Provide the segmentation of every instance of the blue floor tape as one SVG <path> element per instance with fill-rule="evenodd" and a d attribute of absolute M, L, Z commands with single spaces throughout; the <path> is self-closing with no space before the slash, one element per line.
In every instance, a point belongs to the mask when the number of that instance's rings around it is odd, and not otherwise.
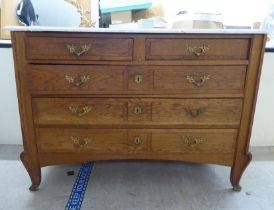
<path fill-rule="evenodd" d="M 66 205 L 65 210 L 80 210 L 83 202 L 86 189 L 93 166 L 93 163 L 87 162 L 89 163 L 83 163 L 80 169 L 71 193 L 68 201 Z"/>

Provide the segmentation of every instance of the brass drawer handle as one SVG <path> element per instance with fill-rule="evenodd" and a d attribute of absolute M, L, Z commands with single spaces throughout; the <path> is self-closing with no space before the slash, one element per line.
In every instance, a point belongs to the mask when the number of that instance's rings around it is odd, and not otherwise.
<path fill-rule="evenodd" d="M 134 81 L 136 82 L 134 83 L 140 84 L 143 80 L 142 75 L 136 74 L 138 75 L 135 75 Z"/>
<path fill-rule="evenodd" d="M 204 113 L 206 109 L 205 107 L 201 107 L 197 109 L 192 109 L 188 107 L 183 109 L 185 110 L 187 115 L 189 115 L 194 118 L 199 116 L 200 114 Z"/>
<path fill-rule="evenodd" d="M 78 87 L 79 86 L 89 81 L 90 79 L 90 75 L 85 75 L 74 77 L 69 75 L 65 75 L 65 79 L 68 83 Z"/>
<path fill-rule="evenodd" d="M 189 146 L 193 147 L 199 144 L 202 144 L 204 141 L 204 139 L 200 137 L 194 138 L 186 137 L 185 139 L 185 143 Z"/>
<path fill-rule="evenodd" d="M 195 77 L 191 76 L 186 76 L 186 78 L 188 81 L 188 82 L 193 84 L 198 87 L 199 87 L 203 86 L 206 81 L 210 79 L 210 75 L 205 75 L 201 77 L 199 77 L 201 78 L 197 80 L 193 78 Z"/>
<path fill-rule="evenodd" d="M 82 139 L 79 137 L 73 137 L 72 135 L 71 139 L 73 143 L 74 147 L 79 148 L 79 147 L 81 148 L 86 146 L 91 143 L 92 143 L 92 139 L 88 138 L 84 138 Z"/>
<path fill-rule="evenodd" d="M 79 57 L 90 50 L 91 46 L 91 44 L 76 45 L 74 44 L 66 44 L 67 49 L 69 50 L 70 54 L 75 55 L 77 55 Z"/>
<path fill-rule="evenodd" d="M 138 136 L 136 137 L 134 137 L 134 144 L 136 145 L 140 145 L 142 142 L 140 137 Z"/>
<path fill-rule="evenodd" d="M 71 113 L 77 115 L 79 117 L 81 117 L 92 111 L 92 107 L 90 106 L 86 106 L 80 107 L 82 108 L 76 107 L 71 106 L 68 108 Z"/>
<path fill-rule="evenodd" d="M 135 106 L 133 109 L 133 113 L 137 115 L 142 113 L 142 108 L 138 106 Z"/>
<path fill-rule="evenodd" d="M 202 55 L 202 54 L 206 54 L 206 53 L 209 49 L 209 47 L 205 45 L 201 45 L 203 46 L 187 46 L 187 50 L 191 53 L 198 57 Z"/>

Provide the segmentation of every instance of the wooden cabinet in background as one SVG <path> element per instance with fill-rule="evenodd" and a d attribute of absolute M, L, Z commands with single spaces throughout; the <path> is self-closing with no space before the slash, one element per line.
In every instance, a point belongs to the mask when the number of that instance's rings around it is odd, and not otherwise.
<path fill-rule="evenodd" d="M 10 26 L 18 26 L 19 24 L 17 20 L 16 19 L 16 7 L 20 0 L 1 0 L 0 4 L 1 6 L 1 23 L 1 27 Z M 10 32 L 11 31 L 5 30 L 1 30 L 1 39 L 11 39 Z"/>
<path fill-rule="evenodd" d="M 174 160 L 225 165 L 231 168 L 231 181 L 234 190 L 240 191 L 240 179 L 245 169 L 251 160 L 251 155 L 248 150 L 264 48 L 266 36 L 257 32 L 231 33 L 217 32 L 199 33 L 195 30 L 191 33 L 141 33 L 131 32 L 125 33 L 96 31 L 72 32 L 50 31 L 38 32 L 12 31 L 12 37 L 18 95 L 24 146 L 21 159 L 30 175 L 32 183 L 30 190 L 36 190 L 41 183 L 41 167 L 60 164 L 102 160 L 131 159 Z"/>

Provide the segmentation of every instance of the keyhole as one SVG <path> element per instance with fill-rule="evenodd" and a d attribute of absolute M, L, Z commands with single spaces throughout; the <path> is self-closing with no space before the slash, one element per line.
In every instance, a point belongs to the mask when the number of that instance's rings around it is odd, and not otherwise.
<path fill-rule="evenodd" d="M 141 144 L 141 138 L 139 137 L 135 137 L 134 139 L 134 143 L 137 145 Z"/>
<path fill-rule="evenodd" d="M 133 110 L 135 114 L 141 114 L 142 110 L 141 111 L 141 107 L 134 107 L 134 110 Z"/>
<path fill-rule="evenodd" d="M 139 84 L 140 83 L 142 82 L 142 75 L 135 75 L 135 82 Z"/>

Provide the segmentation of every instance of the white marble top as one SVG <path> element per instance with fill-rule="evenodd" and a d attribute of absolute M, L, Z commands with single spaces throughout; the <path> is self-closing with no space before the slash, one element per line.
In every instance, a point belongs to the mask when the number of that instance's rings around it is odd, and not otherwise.
<path fill-rule="evenodd" d="M 11 40 L 0 40 L 0 44 L 11 44 Z"/>
<path fill-rule="evenodd" d="M 42 32 L 85 32 L 100 33 L 104 32 L 109 33 L 192 33 L 213 34 L 263 34 L 267 32 L 263 30 L 238 29 L 122 29 L 100 28 L 86 28 L 76 27 L 78 28 L 72 27 L 49 27 L 33 26 L 29 27 L 21 26 L 12 26 L 10 27 L 4 27 L 4 30 L 17 31 L 21 31 Z"/>

